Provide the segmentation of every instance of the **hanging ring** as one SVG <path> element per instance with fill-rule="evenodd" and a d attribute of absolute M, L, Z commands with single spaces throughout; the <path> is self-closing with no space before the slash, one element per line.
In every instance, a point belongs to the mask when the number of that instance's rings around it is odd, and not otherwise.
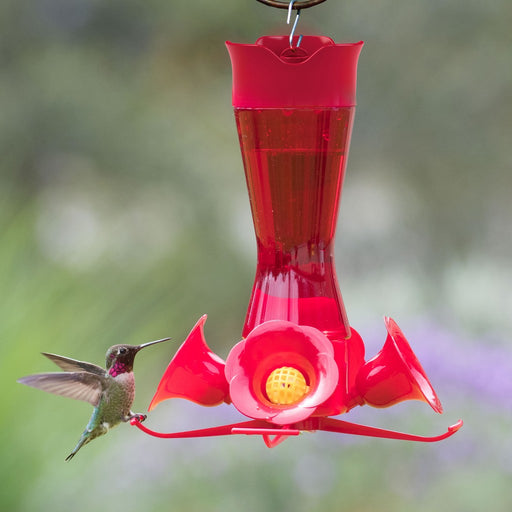
<path fill-rule="evenodd" d="M 307 8 L 312 7 L 321 3 L 326 0 L 302 0 L 304 1 L 295 2 L 293 8 L 293 9 L 298 10 Z M 269 6 L 284 9 L 289 9 L 290 1 L 270 0 L 258 0 L 259 2 Z"/>

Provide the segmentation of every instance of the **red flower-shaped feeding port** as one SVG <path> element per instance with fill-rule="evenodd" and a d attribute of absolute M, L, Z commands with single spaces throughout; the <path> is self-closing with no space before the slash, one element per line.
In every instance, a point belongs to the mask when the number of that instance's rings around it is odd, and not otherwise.
<path fill-rule="evenodd" d="M 230 397 L 234 405 L 242 414 L 255 419 L 263 419 L 279 425 L 287 425 L 301 421 L 312 415 L 318 406 L 330 397 L 338 385 L 339 373 L 332 344 L 324 334 L 312 327 L 299 326 L 287 321 L 272 320 L 264 323 L 253 329 L 246 339 L 238 343 L 230 352 L 226 362 L 225 374 L 229 384 Z"/>

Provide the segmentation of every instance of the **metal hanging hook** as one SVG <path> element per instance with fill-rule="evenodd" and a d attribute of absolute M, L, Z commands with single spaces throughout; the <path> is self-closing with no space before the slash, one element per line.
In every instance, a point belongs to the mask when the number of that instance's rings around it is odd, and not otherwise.
<path fill-rule="evenodd" d="M 326 0 L 302 0 L 298 1 L 294 0 L 286 1 L 288 0 L 258 0 L 259 2 L 269 6 L 288 10 L 287 24 L 290 24 L 291 20 L 291 13 L 294 9 L 297 11 L 290 35 L 290 48 L 293 48 L 293 39 L 299 18 L 301 9 L 309 8 L 324 2 Z M 303 36 L 300 35 L 297 42 L 296 49 L 300 46 Z"/>
<path fill-rule="evenodd" d="M 289 2 L 285 0 L 258 0 L 259 2 L 269 6 L 284 9 L 289 9 Z M 319 4 L 324 2 L 326 0 L 307 0 L 303 1 L 296 2 L 294 9 L 298 10 L 299 9 L 303 9 L 311 7 Z"/>
<path fill-rule="evenodd" d="M 297 10 L 295 19 L 292 28 L 289 38 L 290 49 L 293 47 L 293 39 L 300 15 L 300 7 Z M 293 4 L 295 3 L 295 0 L 290 0 L 288 8 L 287 24 L 289 25 L 291 21 L 291 16 L 293 8 Z M 301 34 L 298 39 L 296 47 L 298 48 L 300 45 L 303 37 Z"/>

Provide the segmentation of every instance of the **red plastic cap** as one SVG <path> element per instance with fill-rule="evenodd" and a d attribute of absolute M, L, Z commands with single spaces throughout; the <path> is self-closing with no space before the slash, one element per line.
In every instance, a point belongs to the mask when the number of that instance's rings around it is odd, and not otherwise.
<path fill-rule="evenodd" d="M 304 36 L 299 47 L 290 48 L 288 36 L 265 36 L 258 39 L 256 44 L 248 44 L 226 43 L 231 58 L 233 73 L 233 106 L 239 108 L 265 108 L 321 106 L 326 107 L 350 107 L 356 104 L 357 61 L 364 42 L 341 44 L 335 44 L 333 40 L 324 36 Z"/>

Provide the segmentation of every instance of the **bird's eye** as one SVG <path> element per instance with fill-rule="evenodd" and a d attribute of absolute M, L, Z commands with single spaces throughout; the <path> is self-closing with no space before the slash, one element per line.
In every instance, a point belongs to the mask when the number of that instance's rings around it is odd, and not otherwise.
<path fill-rule="evenodd" d="M 128 350 L 124 347 L 123 347 L 119 349 L 119 354 L 125 354 L 127 351 Z"/>

